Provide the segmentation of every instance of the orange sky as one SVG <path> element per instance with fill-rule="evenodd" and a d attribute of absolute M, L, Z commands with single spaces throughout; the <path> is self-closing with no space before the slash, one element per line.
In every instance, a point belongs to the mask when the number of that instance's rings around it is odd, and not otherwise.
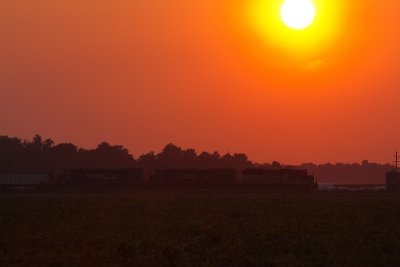
<path fill-rule="evenodd" d="M 172 142 L 183 147 L 192 147 L 199 151 L 246 152 L 254 161 L 268 161 L 277 160 L 283 163 L 357 161 L 365 159 L 381 162 L 390 162 L 395 149 L 400 149 L 400 125 L 396 122 L 400 116 L 398 101 L 400 94 L 400 52 L 399 16 L 400 4 L 393 0 L 372 1 L 368 0 L 344 1 L 331 27 L 321 28 L 329 38 L 329 42 L 322 42 L 306 53 L 300 55 L 293 53 L 299 40 L 291 37 L 284 44 L 278 42 L 281 32 L 264 32 L 261 26 L 258 30 L 247 11 L 253 0 L 206 0 L 202 1 L 182 0 L 155 1 L 135 0 L 2 0 L 0 4 L 0 134 L 30 138 L 37 132 L 58 142 L 72 142 L 85 147 L 92 147 L 102 140 L 127 146 L 135 157 L 150 150 L 158 151 L 167 143 Z"/>

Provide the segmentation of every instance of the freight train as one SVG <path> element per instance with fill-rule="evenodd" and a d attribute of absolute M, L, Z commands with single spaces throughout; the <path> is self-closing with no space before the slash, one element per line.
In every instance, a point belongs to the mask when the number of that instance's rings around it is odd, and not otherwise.
<path fill-rule="evenodd" d="M 57 175 L 51 173 L 29 172 L 0 172 L 0 187 L 52 186 L 61 185 L 89 185 L 93 184 L 102 185 L 126 185 L 150 187 L 184 187 L 188 186 L 195 187 L 231 187 L 254 188 L 289 190 L 311 191 L 318 190 L 319 187 L 313 175 L 309 175 L 306 170 L 286 169 L 273 170 L 260 168 L 252 168 L 240 170 L 231 168 L 199 169 L 162 169 L 154 170 L 138 168 L 128 168 L 126 169 L 72 169 L 66 170 Z M 398 168 L 386 173 L 386 184 L 382 187 L 388 191 L 400 192 L 400 172 Z"/>
<path fill-rule="evenodd" d="M 44 184 L 55 185 L 88 185 L 93 184 L 102 185 L 117 184 L 128 185 L 165 187 L 186 186 L 197 187 L 195 186 L 208 187 L 259 187 L 275 189 L 287 189 L 314 190 L 318 187 L 315 182 L 314 176 L 308 174 L 306 170 L 281 169 L 282 170 L 249 169 L 239 170 L 231 168 L 197 169 L 160 169 L 153 171 L 146 170 L 139 168 L 131 168 L 129 169 L 118 169 L 114 170 L 106 169 L 74 169 L 66 170 L 55 178 L 53 174 L 24 174 L 25 179 L 23 183 L 17 182 L 21 179 L 14 179 L 12 174 L 0 174 L 0 185 L 6 186 L 21 185 L 40 185 Z"/>

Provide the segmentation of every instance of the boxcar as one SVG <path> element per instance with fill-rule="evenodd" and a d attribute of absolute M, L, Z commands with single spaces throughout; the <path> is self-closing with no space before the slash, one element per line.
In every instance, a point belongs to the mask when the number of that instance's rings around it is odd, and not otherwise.
<path fill-rule="evenodd" d="M 143 183 L 143 169 L 137 168 L 128 168 L 126 169 L 118 169 L 114 170 L 108 169 L 77 169 L 65 170 L 62 176 L 61 181 L 63 183 L 73 184 L 80 183 L 101 183 L 105 184 L 109 183 Z"/>
<path fill-rule="evenodd" d="M 179 185 L 229 185 L 237 183 L 237 173 L 236 169 L 158 169 L 154 174 L 150 176 L 149 182 L 152 184 Z"/>
<path fill-rule="evenodd" d="M 389 191 L 395 191 L 400 192 L 400 172 L 394 170 L 386 173 L 386 182 L 385 180 L 386 185 L 386 189 Z"/>
<path fill-rule="evenodd" d="M 26 186 L 41 185 L 48 184 L 52 183 L 53 179 L 53 175 L 48 173 L 43 173 L 17 172 L 15 173 L 9 172 L 5 173 L 0 173 L 0 185 L 3 186 Z"/>
<path fill-rule="evenodd" d="M 242 177 L 241 182 L 243 185 L 254 186 L 264 186 L 265 188 L 278 189 L 283 189 L 308 190 L 312 190 L 316 189 L 316 186 L 314 176 L 308 174 L 306 170 L 282 169 L 278 170 L 258 169 L 245 169 L 242 173 Z"/>

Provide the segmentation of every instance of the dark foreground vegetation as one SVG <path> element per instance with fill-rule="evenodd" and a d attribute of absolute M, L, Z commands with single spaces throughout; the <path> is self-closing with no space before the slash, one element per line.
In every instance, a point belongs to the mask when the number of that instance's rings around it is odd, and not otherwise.
<path fill-rule="evenodd" d="M 94 149 L 81 148 L 71 143 L 61 143 L 57 144 L 51 139 L 46 139 L 37 134 L 30 140 L 25 140 L 15 137 L 4 136 L 0 134 L 0 172 L 42 172 L 61 173 L 67 169 L 94 168 L 111 169 L 128 168 L 161 169 L 178 168 L 182 169 L 193 168 L 199 169 L 226 168 L 244 169 L 249 168 L 260 168 L 274 170 L 284 168 L 307 169 L 308 173 L 315 176 L 320 183 L 357 184 L 384 184 L 384 174 L 393 168 L 388 164 L 378 164 L 365 160 L 360 163 L 332 163 L 320 164 L 307 163 L 296 166 L 285 166 L 275 161 L 271 163 L 257 163 L 250 160 L 245 153 L 221 154 L 216 151 L 212 152 L 198 152 L 191 148 L 184 149 L 173 144 L 168 144 L 158 153 L 152 151 L 140 155 L 136 158 L 124 147 L 120 145 L 112 145 L 106 142 L 102 142 Z M 266 155 L 271 152 L 265 151 Z"/>
<path fill-rule="evenodd" d="M 106 193 L 70 192 L 44 193 L 32 192 L 0 194 L 0 266 L 217 266 L 375 266 L 400 266 L 400 194 L 380 193 L 313 193 L 269 194 L 253 192 L 212 192 L 204 191 L 186 192 L 137 190 L 133 192 Z"/>

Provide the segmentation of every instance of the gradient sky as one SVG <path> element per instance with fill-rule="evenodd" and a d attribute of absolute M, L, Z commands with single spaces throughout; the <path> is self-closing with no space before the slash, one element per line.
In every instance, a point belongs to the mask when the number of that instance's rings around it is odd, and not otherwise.
<path fill-rule="evenodd" d="M 336 1 L 341 4 L 332 23 L 317 30 L 329 37 L 309 49 L 299 48 L 307 40 L 283 34 L 279 29 L 269 31 L 269 15 L 275 14 L 275 10 L 266 10 L 266 24 L 257 22 L 248 11 L 250 6 L 264 0 L 205 0 L 201 1 L 183 0 L 2 0 L 0 6 L 0 134 L 28 138 L 37 133 L 52 138 L 57 142 L 71 142 L 84 147 L 93 147 L 101 141 L 125 145 L 135 157 L 150 150 L 158 151 L 167 143 L 172 142 L 183 147 L 194 147 L 197 151 L 246 152 L 253 161 L 266 162 L 274 160 L 289 164 L 305 162 L 353 162 L 365 159 L 380 162 L 390 162 L 396 149 L 400 149 L 400 105 L 400 32 L 400 3 L 393 0 L 372 1 L 368 0 Z"/>

